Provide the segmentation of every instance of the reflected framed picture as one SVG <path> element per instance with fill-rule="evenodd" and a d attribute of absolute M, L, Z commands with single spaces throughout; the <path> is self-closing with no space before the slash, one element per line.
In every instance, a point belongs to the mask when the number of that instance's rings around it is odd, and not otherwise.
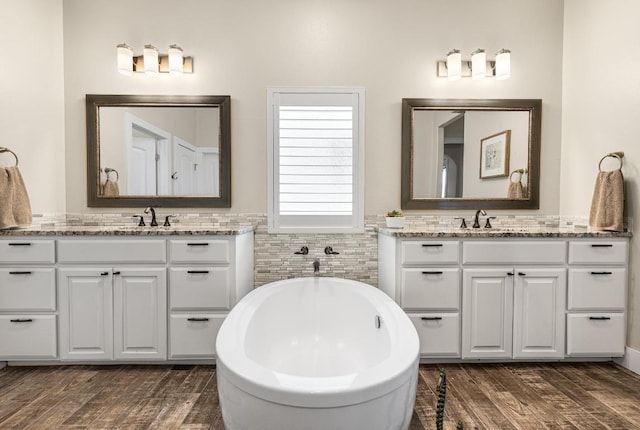
<path fill-rule="evenodd" d="M 481 141 L 480 156 L 480 179 L 484 179 L 502 177 L 508 177 L 510 152 L 510 138 L 511 130 L 505 130 L 480 140 Z"/>

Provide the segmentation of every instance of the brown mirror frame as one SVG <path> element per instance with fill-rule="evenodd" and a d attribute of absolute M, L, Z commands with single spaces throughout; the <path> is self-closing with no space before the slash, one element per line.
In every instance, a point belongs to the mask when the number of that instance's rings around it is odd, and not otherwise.
<path fill-rule="evenodd" d="M 406 98 L 402 100 L 401 180 L 401 209 L 539 209 L 539 190 L 541 131 L 541 118 L 542 100 L 538 99 L 440 99 Z M 445 110 L 506 111 L 529 111 L 528 183 L 528 198 L 522 199 L 494 198 L 413 198 L 413 150 L 413 109 Z"/>
<path fill-rule="evenodd" d="M 137 207 L 154 206 L 158 207 L 225 208 L 231 208 L 231 139 L 230 96 L 207 95 L 199 96 L 175 95 L 98 95 L 92 94 L 86 96 L 87 152 L 87 203 L 89 207 Z M 124 107 L 216 107 L 220 109 L 220 193 L 219 197 L 185 196 L 137 196 L 99 197 L 98 192 L 100 179 L 99 175 L 100 137 L 99 111 L 101 107 Z"/>

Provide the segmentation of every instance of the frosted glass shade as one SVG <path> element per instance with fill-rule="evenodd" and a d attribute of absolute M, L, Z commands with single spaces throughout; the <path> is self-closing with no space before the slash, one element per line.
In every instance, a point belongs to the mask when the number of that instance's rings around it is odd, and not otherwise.
<path fill-rule="evenodd" d="M 486 76 L 486 72 L 487 68 L 486 63 L 486 52 L 482 49 L 478 49 L 472 53 L 471 58 L 471 69 L 472 79 L 476 80 L 479 79 L 484 79 Z"/>
<path fill-rule="evenodd" d="M 510 54 L 511 54 L 509 50 L 503 49 L 496 54 L 495 61 L 495 69 L 496 79 L 501 80 L 510 78 L 511 73 Z"/>
<path fill-rule="evenodd" d="M 179 46 L 175 45 L 170 45 L 168 50 L 169 68 L 170 73 L 175 74 L 179 74 L 183 73 L 183 50 Z"/>
<path fill-rule="evenodd" d="M 117 47 L 117 68 L 119 72 L 125 75 L 131 75 L 133 71 L 133 53 L 132 48 L 125 44 L 118 44 Z"/>
<path fill-rule="evenodd" d="M 447 75 L 449 80 L 456 80 L 461 78 L 462 74 L 461 55 L 459 50 L 454 50 L 453 50 L 447 54 L 446 66 L 447 64 Z"/>
<path fill-rule="evenodd" d="M 145 45 L 143 50 L 144 68 L 144 72 L 148 74 L 157 74 L 159 71 L 158 50 L 152 45 Z"/>

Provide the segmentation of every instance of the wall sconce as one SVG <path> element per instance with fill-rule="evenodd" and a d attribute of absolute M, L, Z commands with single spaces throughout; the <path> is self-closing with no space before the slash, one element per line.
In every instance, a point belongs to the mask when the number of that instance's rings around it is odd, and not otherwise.
<path fill-rule="evenodd" d="M 459 50 L 455 49 L 448 53 L 446 61 L 437 61 L 437 77 L 445 77 L 451 80 L 456 80 L 462 77 L 470 77 L 475 80 L 494 76 L 498 79 L 507 79 L 511 77 L 510 68 L 510 50 L 503 49 L 496 53 L 495 61 L 487 61 L 486 57 L 486 53 L 484 49 L 478 49 L 471 54 L 471 60 L 462 60 L 461 55 Z"/>
<path fill-rule="evenodd" d="M 193 73 L 193 57 L 189 56 L 184 57 L 182 48 L 174 44 L 169 47 L 167 55 L 160 53 L 158 49 L 152 45 L 148 44 L 144 46 L 143 55 L 133 56 L 133 49 L 125 43 L 117 44 L 117 68 L 119 72 L 126 75 L 130 75 L 134 72 L 144 72 L 149 74 L 166 73 L 178 74 L 185 73 Z"/>

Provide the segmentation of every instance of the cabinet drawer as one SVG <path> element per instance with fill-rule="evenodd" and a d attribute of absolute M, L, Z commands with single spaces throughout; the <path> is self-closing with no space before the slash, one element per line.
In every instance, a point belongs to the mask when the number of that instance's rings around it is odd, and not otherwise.
<path fill-rule="evenodd" d="M 55 311 L 56 307 L 55 268 L 4 268 L 0 270 L 0 311 Z"/>
<path fill-rule="evenodd" d="M 456 268 L 406 268 L 402 270 L 401 306 L 405 309 L 410 310 L 458 310 L 460 305 L 460 270 Z"/>
<path fill-rule="evenodd" d="M 423 264 L 454 264 L 459 262 L 459 241 L 403 241 L 401 247 L 402 257 L 401 255 L 402 264 L 408 265 Z"/>
<path fill-rule="evenodd" d="M 409 313 L 408 316 L 416 328 L 419 338 L 421 355 L 439 356 L 456 357 L 460 357 L 460 313 Z"/>
<path fill-rule="evenodd" d="M 59 262 L 64 263 L 97 263 L 101 264 L 118 263 L 162 263 L 166 262 L 166 245 L 164 240 L 133 240 L 129 239 L 99 240 L 58 240 L 58 252 Z"/>
<path fill-rule="evenodd" d="M 627 262 L 628 248 L 628 241 L 606 241 L 573 241 L 569 243 L 569 264 L 614 264 L 616 263 L 623 264 Z"/>
<path fill-rule="evenodd" d="M 36 359 L 57 358 L 56 319 L 56 315 L 0 315 L 0 354 L 0 358 L 5 359 Z"/>
<path fill-rule="evenodd" d="M 53 240 L 39 240 L 18 239 L 14 240 L 4 240 L 0 241 L 0 263 L 23 263 L 46 264 L 51 264 L 55 262 L 55 246 Z"/>
<path fill-rule="evenodd" d="M 226 315 L 214 314 L 193 314 L 189 315 L 177 314 L 172 314 L 170 317 L 170 358 L 213 358 L 215 355 L 215 344 L 218 332 L 223 322 Z"/>
<path fill-rule="evenodd" d="M 230 269 L 227 267 L 213 267 L 179 268 L 170 268 L 169 280 L 170 302 L 170 309 L 175 310 L 226 310 L 230 308 L 231 294 Z"/>
<path fill-rule="evenodd" d="M 230 261 L 230 244 L 228 240 L 219 239 L 213 240 L 170 240 L 170 257 L 172 262 L 177 263 L 221 263 L 228 264 Z"/>
<path fill-rule="evenodd" d="M 623 356 L 625 348 L 625 329 L 624 314 L 618 313 L 570 314 L 567 315 L 567 355 L 574 355 L 607 356 Z"/>
<path fill-rule="evenodd" d="M 624 310 L 626 302 L 626 269 L 622 268 L 599 268 L 593 269 L 578 269 L 574 268 L 569 270 L 568 295 L 568 310 Z"/>
<path fill-rule="evenodd" d="M 549 264 L 563 264 L 566 259 L 566 243 L 563 241 L 543 240 L 545 241 L 527 240 L 515 241 L 497 240 L 492 241 L 468 241 L 463 243 L 463 264 L 473 263 L 498 264 L 536 264 L 540 263 Z"/>

